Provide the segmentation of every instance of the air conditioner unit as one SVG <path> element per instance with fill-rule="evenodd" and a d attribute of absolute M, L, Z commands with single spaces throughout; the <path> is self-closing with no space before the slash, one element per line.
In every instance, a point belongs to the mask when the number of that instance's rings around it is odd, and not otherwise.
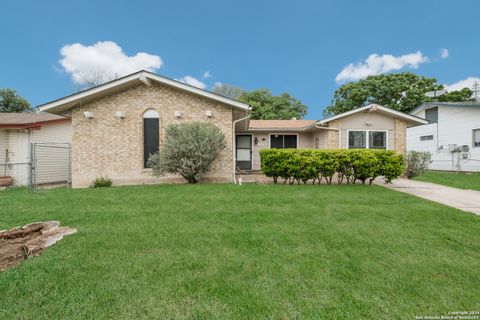
<path fill-rule="evenodd" d="M 175 118 L 181 118 L 182 116 L 182 112 L 180 111 L 174 111 L 174 114 Z"/>
<path fill-rule="evenodd" d="M 85 113 L 84 111 L 84 117 L 90 119 L 94 118 L 94 114 L 95 113 L 91 112 L 86 111 Z"/>
<path fill-rule="evenodd" d="M 125 117 L 125 112 L 121 111 L 117 111 L 115 115 L 116 115 L 117 118 L 124 119 Z"/>

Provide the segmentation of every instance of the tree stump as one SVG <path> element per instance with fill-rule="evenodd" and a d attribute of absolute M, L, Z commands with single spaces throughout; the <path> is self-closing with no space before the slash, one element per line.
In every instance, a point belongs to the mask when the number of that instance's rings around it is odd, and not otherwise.
<path fill-rule="evenodd" d="M 40 255 L 42 251 L 59 241 L 65 236 L 75 233 L 77 229 L 73 229 L 66 227 L 60 227 L 60 222 L 56 221 L 49 221 L 47 222 L 38 222 L 4 231 L 0 231 L 0 272 L 20 264 L 24 260 L 28 258 Z"/>

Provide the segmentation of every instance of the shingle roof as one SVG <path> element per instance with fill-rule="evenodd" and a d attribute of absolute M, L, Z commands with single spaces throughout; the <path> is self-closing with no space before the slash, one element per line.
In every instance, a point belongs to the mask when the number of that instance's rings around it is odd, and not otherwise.
<path fill-rule="evenodd" d="M 250 120 L 249 129 L 301 129 L 309 126 L 314 124 L 317 120 Z"/>
<path fill-rule="evenodd" d="M 18 126 L 33 125 L 53 121 L 62 120 L 66 120 L 70 118 L 62 116 L 52 114 L 44 113 L 39 114 L 35 113 L 0 113 L 0 125 L 20 125 Z"/>

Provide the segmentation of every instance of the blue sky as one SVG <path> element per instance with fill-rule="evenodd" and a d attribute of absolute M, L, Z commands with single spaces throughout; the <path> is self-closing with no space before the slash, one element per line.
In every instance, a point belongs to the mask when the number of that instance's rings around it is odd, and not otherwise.
<path fill-rule="evenodd" d="M 81 71 L 100 66 L 118 73 L 128 72 L 140 66 L 168 77 L 178 79 L 210 89 L 217 83 L 229 83 L 246 89 L 269 88 L 275 94 L 287 91 L 309 106 L 308 119 L 322 118 L 322 111 L 330 102 L 334 91 L 342 82 L 359 79 L 369 74 L 400 71 L 410 71 L 438 79 L 441 83 L 452 85 L 464 80 L 461 84 L 469 86 L 472 80 L 467 78 L 480 76 L 479 41 L 478 41 L 480 1 L 372 1 L 126 1 L 40 1 L 8 0 L 2 2 L 0 66 L 0 88 L 15 88 L 35 106 L 72 93 L 78 85 L 73 82 Z"/>

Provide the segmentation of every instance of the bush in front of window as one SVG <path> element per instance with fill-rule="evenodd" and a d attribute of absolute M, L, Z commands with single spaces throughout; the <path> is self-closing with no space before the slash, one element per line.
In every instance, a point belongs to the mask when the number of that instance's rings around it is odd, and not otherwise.
<path fill-rule="evenodd" d="M 383 176 L 386 183 L 389 183 L 403 173 L 404 167 L 403 156 L 392 151 L 382 150 L 369 150 L 361 149 L 339 150 L 295 149 L 265 149 L 260 151 L 261 161 L 261 167 L 264 174 L 273 179 L 274 183 L 278 183 L 278 178 L 282 178 L 284 184 L 303 183 L 310 181 L 314 184 L 325 179 L 327 184 L 331 184 L 334 175 L 337 174 L 338 178 L 338 183 L 342 183 L 345 179 L 347 183 L 354 183 L 358 180 L 364 184 L 368 181 L 370 185 L 378 176 Z"/>
<path fill-rule="evenodd" d="M 180 175 L 190 183 L 197 183 L 208 170 L 215 159 L 217 159 L 221 152 L 226 146 L 225 137 L 222 131 L 218 127 L 211 123 L 199 122 L 189 122 L 191 123 L 173 124 L 169 125 L 166 130 L 165 141 L 159 152 L 149 157 L 148 165 L 153 171 L 153 176 L 161 176 L 167 174 L 176 174 Z"/>
<path fill-rule="evenodd" d="M 409 151 L 405 157 L 406 167 L 405 172 L 405 176 L 410 179 L 417 176 L 423 174 L 427 170 L 429 165 L 431 161 L 431 152 Z"/>
<path fill-rule="evenodd" d="M 111 187 L 112 185 L 112 181 L 110 178 L 106 177 L 98 177 L 92 181 L 90 185 L 91 188 L 96 188 Z"/>

